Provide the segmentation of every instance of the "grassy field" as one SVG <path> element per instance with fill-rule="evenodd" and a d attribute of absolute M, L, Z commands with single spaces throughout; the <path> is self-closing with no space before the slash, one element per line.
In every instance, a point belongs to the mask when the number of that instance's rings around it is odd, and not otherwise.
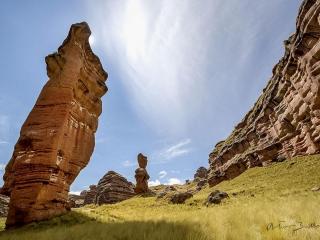
<path fill-rule="evenodd" d="M 223 182 L 211 189 L 205 188 L 184 204 L 180 205 L 169 204 L 165 201 L 150 197 L 146 198 L 136 197 L 118 204 L 98 206 L 91 205 L 73 211 L 66 215 L 45 222 L 35 223 L 20 229 L 9 231 L 1 231 L 0 239 L 38 240 L 103 239 L 119 240 L 126 239 L 130 240 L 153 239 L 179 240 L 240 239 L 291 239 L 295 240 L 308 239 L 320 239 L 320 191 L 311 191 L 312 187 L 320 186 L 320 155 L 306 157 L 299 157 L 280 163 L 276 163 L 266 167 L 251 169 L 233 180 Z M 228 192 L 230 197 L 221 204 L 207 207 L 204 203 L 209 193 L 216 189 Z M 0 223 L 4 228 L 4 218 Z"/>

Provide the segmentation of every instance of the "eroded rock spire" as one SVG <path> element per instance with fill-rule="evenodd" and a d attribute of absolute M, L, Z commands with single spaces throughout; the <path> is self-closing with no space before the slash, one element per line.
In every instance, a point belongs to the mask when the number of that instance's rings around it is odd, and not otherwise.
<path fill-rule="evenodd" d="M 107 74 L 103 69 L 99 59 L 91 50 L 88 40 L 91 32 L 87 23 L 83 22 L 72 25 L 67 37 L 56 53 L 46 56 L 47 72 L 49 79 L 42 90 L 32 110 L 23 125 L 11 159 L 6 167 L 4 178 L 4 185 L 0 193 L 10 196 L 9 212 L 6 224 L 9 227 L 21 225 L 36 221 L 47 219 L 66 212 L 68 208 L 67 202 L 69 187 L 79 173 L 88 163 L 93 152 L 95 143 L 95 134 L 98 124 L 98 117 L 101 113 L 102 109 L 101 97 L 106 93 L 107 89 L 105 82 L 107 78 Z"/>
<path fill-rule="evenodd" d="M 145 156 L 141 153 L 139 153 L 137 157 L 137 159 L 139 166 L 140 167 L 135 170 L 135 176 L 136 182 L 135 193 L 141 194 L 139 193 L 145 193 L 149 192 L 148 185 L 149 176 L 146 169 L 147 163 L 148 161 L 146 156 Z"/>

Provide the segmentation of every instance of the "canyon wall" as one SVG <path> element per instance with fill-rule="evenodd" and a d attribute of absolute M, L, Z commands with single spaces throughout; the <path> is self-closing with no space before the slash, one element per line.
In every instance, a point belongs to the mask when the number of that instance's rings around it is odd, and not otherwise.
<path fill-rule="evenodd" d="M 88 163 L 93 152 L 95 143 L 95 134 L 98 124 L 98 117 L 101 113 L 102 109 L 101 97 L 106 93 L 107 89 L 105 82 L 107 78 L 107 74 L 103 69 L 99 59 L 91 50 L 88 40 L 91 33 L 88 24 L 84 22 L 72 25 L 67 37 L 56 53 L 47 56 L 45 60 L 47 65 L 47 72 L 49 79 L 42 90 L 32 110 L 23 125 L 11 159 L 6 168 L 4 178 L 4 185 L 0 193 L 10 196 L 9 211 L 6 224 L 7 228 L 50 218 L 68 211 L 68 193 L 70 185 L 75 179 L 79 173 Z"/>
<path fill-rule="evenodd" d="M 260 97 L 253 107 L 225 141 L 219 142 L 209 156 L 209 168 L 208 181 L 211 186 L 215 185 L 224 180 L 232 179 L 251 167 L 262 166 L 274 161 L 279 161 L 299 155 L 315 154 L 320 152 L 320 1 L 314 0 L 304 0 L 300 8 L 296 24 L 296 32 L 285 41 L 285 54 L 273 70 L 273 75 Z"/>

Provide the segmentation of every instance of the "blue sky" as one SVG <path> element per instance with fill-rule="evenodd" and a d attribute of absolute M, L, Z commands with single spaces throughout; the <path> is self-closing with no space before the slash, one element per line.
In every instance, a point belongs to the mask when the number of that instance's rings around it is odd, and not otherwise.
<path fill-rule="evenodd" d="M 72 23 L 83 21 L 89 22 L 93 35 L 91 41 L 94 52 L 98 55 L 110 76 L 107 83 L 109 91 L 103 98 L 103 111 L 96 136 L 96 148 L 89 164 L 80 174 L 71 187 L 71 191 L 80 191 L 97 182 L 108 170 L 117 171 L 133 182 L 137 155 L 140 151 L 149 157 L 148 169 L 152 183 L 177 183 L 192 178 L 198 166 L 208 166 L 208 155 L 217 141 L 224 139 L 255 102 L 271 75 L 272 68 L 283 54 L 283 42 L 295 29 L 295 21 L 301 0 L 183 0 L 161 0 L 157 1 L 139 0 L 90 0 L 47 1 L 35 0 L 21 1 L 3 0 L 0 7 L 1 35 L 0 41 L 1 55 L 0 62 L 1 76 L 0 99 L 0 165 L 3 173 L 3 168 L 10 158 L 22 125 L 47 79 L 44 57 L 55 51 L 65 38 Z"/>

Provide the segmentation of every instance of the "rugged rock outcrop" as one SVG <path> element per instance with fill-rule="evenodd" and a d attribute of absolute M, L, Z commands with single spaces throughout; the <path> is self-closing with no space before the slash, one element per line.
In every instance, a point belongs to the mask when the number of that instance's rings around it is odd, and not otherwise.
<path fill-rule="evenodd" d="M 223 199 L 228 198 L 229 198 L 229 196 L 226 192 L 222 192 L 218 190 L 213 191 L 215 192 L 210 193 L 207 199 L 207 205 L 212 204 L 220 204 Z"/>
<path fill-rule="evenodd" d="M 199 191 L 204 187 L 206 186 L 208 182 L 207 179 L 202 179 L 197 182 L 197 186 L 196 190 Z"/>
<path fill-rule="evenodd" d="M 89 188 L 89 190 L 85 190 L 85 195 L 83 192 L 82 194 L 84 197 L 84 205 L 90 204 L 94 204 L 95 202 L 96 197 L 97 193 L 97 186 L 95 185 L 90 185 Z"/>
<path fill-rule="evenodd" d="M 72 194 L 70 194 L 68 195 L 68 199 L 69 207 L 72 208 L 78 208 L 84 206 L 84 196 Z"/>
<path fill-rule="evenodd" d="M 4 195 L 1 195 L 0 193 L 0 217 L 7 217 L 9 206 L 9 204 L 10 198 Z"/>
<path fill-rule="evenodd" d="M 95 203 L 100 205 L 103 204 L 111 204 L 123 201 L 132 197 L 135 196 L 134 187 L 134 185 L 125 178 L 119 174 L 113 171 L 109 171 L 100 179 L 98 184 L 97 187 L 97 192 L 96 196 Z"/>
<path fill-rule="evenodd" d="M 194 175 L 194 181 L 198 181 L 202 179 L 206 179 L 207 177 L 207 172 L 208 172 L 206 168 L 204 167 L 199 167 Z"/>
<path fill-rule="evenodd" d="M 168 194 L 176 192 L 177 190 L 175 187 L 170 185 L 171 186 L 167 186 L 163 191 L 158 193 L 157 196 L 157 198 L 162 198 L 168 195 Z"/>
<path fill-rule="evenodd" d="M 72 25 L 67 37 L 56 53 L 49 55 L 45 58 L 47 66 L 47 72 L 49 79 L 42 90 L 32 110 L 23 125 L 11 159 L 6 167 L 4 178 L 4 185 L 0 193 L 10 196 L 9 212 L 6 224 L 7 227 L 17 226 L 36 221 L 47 219 L 66 212 L 69 187 L 81 170 L 88 164 L 94 148 L 95 142 L 94 136 L 98 125 L 98 117 L 101 113 L 102 109 L 101 97 L 106 93 L 107 89 L 105 82 L 107 74 L 103 69 L 98 57 L 92 52 L 88 40 L 91 33 L 88 24 L 84 22 Z"/>
<path fill-rule="evenodd" d="M 135 190 L 135 192 L 139 194 L 141 193 L 145 193 L 149 192 L 148 185 L 148 179 L 150 178 L 148 174 L 146 169 L 147 163 L 148 161 L 146 156 L 145 156 L 141 153 L 139 153 L 137 158 L 139 166 L 135 171 L 136 186 L 134 190 Z"/>
<path fill-rule="evenodd" d="M 178 192 L 180 193 L 176 193 L 171 196 L 170 201 L 171 203 L 176 204 L 181 204 L 185 203 L 186 200 L 194 196 L 193 195 L 191 192 Z"/>
<path fill-rule="evenodd" d="M 296 31 L 285 43 L 285 55 L 274 68 L 272 77 L 258 100 L 246 116 L 235 128 L 231 135 L 224 141 L 218 143 L 213 151 L 209 156 L 209 162 L 210 166 L 208 179 L 211 186 L 215 185 L 224 180 L 234 178 L 250 167 L 261 166 L 274 161 L 278 161 L 295 156 L 319 153 L 320 149 L 320 29 L 320 2 L 315 0 L 304 0 L 300 9 L 296 24 Z"/>

